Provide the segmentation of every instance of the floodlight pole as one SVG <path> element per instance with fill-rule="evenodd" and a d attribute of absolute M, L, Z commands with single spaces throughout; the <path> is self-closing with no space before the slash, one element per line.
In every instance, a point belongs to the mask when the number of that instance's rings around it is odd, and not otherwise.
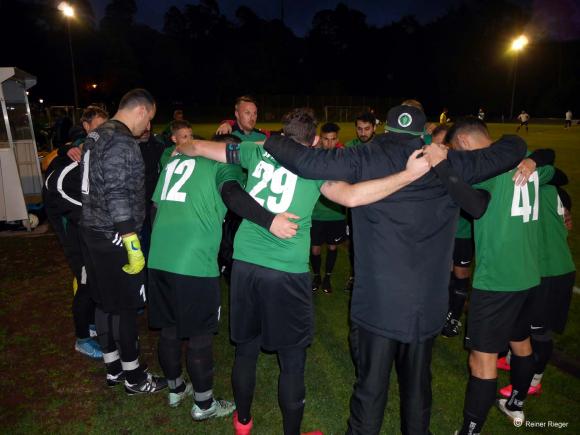
<path fill-rule="evenodd" d="M 78 106 L 78 95 L 77 91 L 76 72 L 74 60 L 72 41 L 70 27 L 70 18 L 67 17 L 66 20 L 67 24 L 67 28 L 69 47 L 71 63 L 72 76 L 73 86 L 74 104 L 73 113 L 73 123 L 77 124 L 76 123 L 76 109 Z"/>
<path fill-rule="evenodd" d="M 517 78 L 518 58 L 518 51 L 515 51 L 514 66 L 514 73 L 512 91 L 511 101 L 510 112 L 510 121 L 513 117 L 514 106 L 515 96 L 516 82 Z"/>

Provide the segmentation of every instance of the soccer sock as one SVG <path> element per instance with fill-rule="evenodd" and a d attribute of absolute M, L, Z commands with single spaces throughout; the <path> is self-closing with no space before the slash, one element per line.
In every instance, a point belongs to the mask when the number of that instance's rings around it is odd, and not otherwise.
<path fill-rule="evenodd" d="M 511 370 L 510 375 L 512 387 L 512 393 L 506 404 L 506 409 L 513 411 L 522 411 L 524 400 L 526 399 L 529 386 L 534 375 L 535 365 L 533 354 L 525 357 L 522 357 L 512 354 L 511 359 Z"/>
<path fill-rule="evenodd" d="M 461 435 L 473 435 L 480 434 L 488 413 L 494 402 L 496 397 L 497 383 L 497 378 L 493 379 L 481 379 L 470 375 L 467 388 L 464 405 L 464 420 L 463 425 L 459 433 Z"/>
<path fill-rule="evenodd" d="M 118 316 L 118 329 L 119 345 L 121 356 L 121 363 L 126 374 L 127 382 L 133 384 L 142 382 L 147 376 L 140 365 L 139 358 L 138 332 L 137 321 L 137 313 L 135 309 L 129 309 L 125 310 L 121 310 Z M 113 325 L 117 322 L 113 321 Z"/>
<path fill-rule="evenodd" d="M 78 339 L 90 338 L 89 329 L 89 324 L 94 323 L 94 317 L 95 305 L 93 301 L 90 297 L 89 290 L 86 284 L 80 283 L 77 291 L 73 299 L 72 308 L 73 318 L 75 329 L 75 334 Z"/>
<path fill-rule="evenodd" d="M 327 249 L 326 263 L 325 266 L 325 272 L 327 275 L 331 274 L 334 268 L 336 262 L 338 251 L 337 249 L 331 250 L 332 249 Z"/>
<path fill-rule="evenodd" d="M 182 341 L 177 336 L 177 328 L 175 326 L 167 328 L 162 328 L 158 344 L 158 354 L 160 365 L 168 382 L 170 389 L 174 392 L 179 392 L 174 390 L 184 381 L 181 377 L 182 368 L 181 367 Z M 177 381 L 181 378 L 181 383 Z M 173 382 L 174 387 L 171 386 Z"/>
<path fill-rule="evenodd" d="M 461 317 L 467 296 L 467 291 L 469 283 L 469 278 L 462 278 L 464 279 L 455 278 L 451 296 L 450 304 L 449 306 L 452 318 L 457 320 Z"/>
<path fill-rule="evenodd" d="M 213 401 L 213 377 L 214 373 L 213 360 L 213 337 L 209 335 L 198 336 L 190 337 L 187 350 L 187 369 L 194 391 L 194 399 L 196 404 L 202 409 L 208 409 L 211 405 Z"/>
<path fill-rule="evenodd" d="M 102 311 L 100 308 L 96 308 L 95 313 L 95 320 L 98 333 L 97 339 L 101 347 L 103 354 L 103 358 L 106 368 L 108 374 L 115 376 L 122 372 L 122 368 L 119 354 L 113 336 L 110 319 L 111 315 Z"/>
<path fill-rule="evenodd" d="M 533 386 L 537 386 L 541 381 L 542 376 L 553 352 L 553 341 L 550 334 L 548 333 L 541 335 L 532 335 L 531 340 L 536 361 L 535 374 L 531 384 Z"/>
<path fill-rule="evenodd" d="M 300 434 L 300 427 L 304 411 L 305 397 L 304 368 L 305 368 L 306 352 L 306 348 L 291 348 L 279 351 L 278 356 L 280 367 L 279 385 L 278 392 L 279 405 L 282 410 L 284 435 L 295 435 Z"/>
<path fill-rule="evenodd" d="M 321 256 L 320 254 L 316 255 L 311 253 L 310 256 L 310 260 L 313 272 L 316 275 L 320 275 L 321 265 Z"/>
<path fill-rule="evenodd" d="M 248 343 L 238 344 L 236 347 L 235 360 L 232 372 L 232 382 L 234 398 L 238 415 L 238 421 L 243 424 L 248 424 L 251 420 L 251 406 L 255 389 L 256 379 L 256 367 L 260 349 L 260 337 L 258 337 Z"/>

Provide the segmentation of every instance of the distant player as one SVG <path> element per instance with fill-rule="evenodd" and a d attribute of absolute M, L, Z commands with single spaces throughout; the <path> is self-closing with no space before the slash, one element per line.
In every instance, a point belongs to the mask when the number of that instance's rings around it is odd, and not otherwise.
<path fill-rule="evenodd" d="M 236 236 L 231 294 L 231 337 L 236 345 L 236 357 L 232 376 L 237 412 L 234 416 L 234 427 L 238 435 L 249 434 L 253 424 L 250 411 L 254 393 L 257 361 L 261 348 L 277 352 L 280 364 L 279 397 L 285 435 L 299 435 L 303 415 L 305 394 L 304 375 L 307 348 L 312 341 L 313 329 L 313 306 L 308 267 L 309 234 L 312 210 L 321 192 L 334 201 L 352 207 L 373 202 L 392 193 L 428 171 L 424 158 L 417 158 L 420 150 L 415 151 L 409 159 L 407 169 L 392 176 L 352 185 L 342 182 L 329 182 L 302 179 L 280 165 L 260 146 L 250 142 L 227 146 L 195 140 L 190 150 L 180 150 L 239 165 L 248 169 L 249 176 L 246 190 L 261 204 L 273 212 L 288 211 L 298 216 L 298 234 L 294 238 L 280 242 L 256 225 L 244 220 Z M 296 109 L 284 117 L 284 135 L 309 148 L 314 142 L 317 127 L 310 110 Z"/>
<path fill-rule="evenodd" d="M 570 128 L 572 124 L 573 114 L 571 110 L 568 110 L 565 114 L 565 128 Z"/>
<path fill-rule="evenodd" d="M 448 110 L 447 108 L 443 108 L 442 112 L 440 115 L 439 121 L 440 125 L 445 125 L 452 121 L 451 120 L 448 116 Z"/>
<path fill-rule="evenodd" d="M 313 291 L 321 290 L 328 294 L 332 292 L 331 276 L 335 265 L 338 253 L 337 246 L 346 239 L 346 211 L 344 207 L 331 201 L 324 197 L 320 197 L 314 208 L 312 215 L 311 242 L 311 250 L 310 261 L 313 273 L 312 287 Z M 338 125 L 333 123 L 326 123 L 320 127 L 320 139 L 317 147 L 325 149 L 341 148 L 345 147 L 339 141 L 338 133 L 340 129 Z M 321 279 L 321 248 L 323 244 L 327 244 L 327 248 L 324 279 Z"/>
<path fill-rule="evenodd" d="M 481 121 L 484 121 L 485 119 L 485 113 L 483 108 L 479 108 L 479 110 L 477 116 Z"/>
<path fill-rule="evenodd" d="M 512 179 L 514 170 L 505 173 L 473 186 L 490 192 L 491 198 L 486 213 L 474 222 L 474 235 L 477 261 L 475 269 L 465 345 L 470 350 L 469 363 L 471 373 L 466 392 L 464 408 L 464 421 L 459 435 L 480 434 L 488 413 L 495 400 L 497 387 L 497 354 L 507 348 L 508 341 L 513 352 L 511 377 L 514 388 L 510 399 L 497 401 L 500 410 L 512 418 L 524 418 L 522 408 L 534 371 L 534 362 L 529 335 L 529 305 L 531 289 L 540 284 L 540 273 L 537 259 L 538 245 L 538 187 L 553 176 L 554 167 L 543 167 L 529 175 L 529 183 L 517 186 Z M 477 118 L 467 118 L 456 123 L 449 133 L 449 139 L 454 147 L 468 151 L 487 148 L 492 142 L 485 124 Z"/>
<path fill-rule="evenodd" d="M 528 132 L 528 128 L 530 116 L 526 111 L 522 110 L 522 112 L 518 115 L 517 119 L 520 121 L 520 125 L 517 127 L 516 132 L 520 132 L 518 131 L 523 127 L 525 127 L 526 131 L 527 132 Z"/>

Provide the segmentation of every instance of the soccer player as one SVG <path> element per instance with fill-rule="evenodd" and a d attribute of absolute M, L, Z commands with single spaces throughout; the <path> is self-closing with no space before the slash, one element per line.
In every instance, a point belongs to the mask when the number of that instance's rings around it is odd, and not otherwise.
<path fill-rule="evenodd" d="M 222 164 L 199 157 L 193 158 L 178 154 L 165 166 L 153 196 L 153 201 L 157 204 L 150 255 L 148 262 L 150 282 L 149 299 L 149 320 L 152 327 L 161 329 L 159 344 L 159 360 L 169 384 L 169 406 L 176 407 L 193 391 L 194 399 L 191 415 L 194 420 L 199 421 L 231 414 L 236 407 L 231 402 L 213 399 L 213 335 L 217 332 L 221 306 L 217 255 L 220 244 L 222 224 L 226 211 L 226 205 L 236 213 L 261 226 L 276 236 L 287 237 L 295 234 L 296 224 L 287 220 L 295 215 L 282 213 L 277 216 L 258 205 L 240 186 L 243 176 L 239 166 Z M 186 364 L 191 384 L 184 382 L 181 367 L 182 339 L 188 340 Z M 177 144 L 183 143 L 178 139 Z"/>
<path fill-rule="evenodd" d="M 449 150 L 445 161 L 441 161 L 425 176 L 381 201 L 352 209 L 355 227 L 356 277 L 350 311 L 350 315 L 357 339 L 358 349 L 356 353 L 357 379 L 351 399 L 347 434 L 375 435 L 380 432 L 387 399 L 390 373 L 394 365 L 398 373 L 401 404 L 401 433 L 428 433 L 431 404 L 431 382 L 430 367 L 433 342 L 444 324 L 448 301 L 449 266 L 451 262 L 453 239 L 459 209 L 456 200 L 449 194 L 461 179 L 473 183 L 509 169 L 520 162 L 525 152 L 525 143 L 517 136 L 506 136 L 489 148 L 471 153 Z M 424 113 L 416 107 L 400 105 L 389 109 L 388 126 L 404 132 L 390 131 L 367 144 L 344 150 L 308 150 L 296 145 L 283 136 L 273 136 L 265 142 L 264 149 L 292 172 L 305 177 L 347 180 L 354 183 L 401 170 L 411 153 L 423 147 Z M 440 146 L 432 143 L 424 152 Z M 458 175 L 449 174 L 453 168 Z"/>
<path fill-rule="evenodd" d="M 483 121 L 485 120 L 485 114 L 484 109 L 480 107 L 477 116 L 479 120 Z"/>
<path fill-rule="evenodd" d="M 520 128 L 525 127 L 526 131 L 527 132 L 528 132 L 528 128 L 530 116 L 525 110 L 522 110 L 520 114 L 519 114 L 517 118 L 520 122 L 520 125 L 517 127 L 516 132 L 519 132 Z"/>
<path fill-rule="evenodd" d="M 443 110 L 441 114 L 440 115 L 440 125 L 445 125 L 450 122 L 452 121 L 450 120 L 452 119 L 448 118 L 448 110 L 447 108 L 443 108 Z"/>
<path fill-rule="evenodd" d="M 528 395 L 535 395 L 540 393 L 542 389 L 541 383 L 545 369 L 553 352 L 553 333 L 563 333 L 567 320 L 575 278 L 575 267 L 567 240 L 568 232 L 564 218 L 571 208 L 571 200 L 566 191 L 551 184 L 540 186 L 539 221 L 540 225 L 539 252 L 541 281 L 540 286 L 535 289 L 532 295 L 532 313 L 530 330 L 532 347 L 536 362 L 534 375 L 528 391 Z M 500 389 L 500 395 L 509 398 L 512 394 L 512 384 Z"/>
<path fill-rule="evenodd" d="M 315 206 L 312 215 L 311 242 L 311 250 L 310 261 L 313 272 L 312 289 L 314 291 L 321 289 L 324 293 L 328 294 L 332 292 L 331 276 L 336 262 L 338 252 L 336 247 L 346 238 L 346 216 L 344 207 L 331 201 L 324 197 L 320 197 Z M 338 125 L 333 123 L 326 123 L 320 127 L 320 139 L 317 146 L 323 149 L 343 148 L 343 145 L 339 143 L 338 133 L 340 129 Z M 321 279 L 321 246 L 327 243 L 327 249 L 324 279 Z"/>
<path fill-rule="evenodd" d="M 178 144 L 185 144 L 193 139 L 193 134 L 191 124 L 187 121 L 182 119 L 180 120 L 176 120 L 171 123 L 171 134 L 170 139 L 173 145 L 166 148 L 160 158 L 160 164 L 162 170 L 166 165 L 173 155 Z"/>
<path fill-rule="evenodd" d="M 390 176 L 353 185 L 343 182 L 328 182 L 302 179 L 283 167 L 260 146 L 250 142 L 225 146 L 211 142 L 194 141 L 190 150 L 180 148 L 181 152 L 203 155 L 219 161 L 239 164 L 248 170 L 249 177 L 246 188 L 256 201 L 275 213 L 288 211 L 298 216 L 297 222 L 299 226 L 297 236 L 284 242 L 276 239 L 260 227 L 244 220 L 236 236 L 231 291 L 231 337 L 236 345 L 236 355 L 232 378 L 237 412 L 234 416 L 234 426 L 238 435 L 249 434 L 253 424 L 250 411 L 255 386 L 256 366 L 260 348 L 277 352 L 280 364 L 279 397 L 285 435 L 296 435 L 300 433 L 305 398 L 304 373 L 307 346 L 312 342 L 313 328 L 313 307 L 308 268 L 308 254 L 311 214 L 320 193 L 345 206 L 354 207 L 379 200 L 425 174 L 428 168 L 417 150 L 408 156 L 407 169 L 401 167 L 401 172 Z M 304 109 L 296 109 L 285 116 L 283 123 L 285 138 L 305 149 L 313 144 L 316 133 L 316 124 L 311 112 Z"/>
<path fill-rule="evenodd" d="M 565 114 L 565 128 L 570 128 L 572 123 L 573 115 L 572 111 L 570 110 L 568 110 Z"/>
<path fill-rule="evenodd" d="M 345 143 L 345 147 L 349 148 L 355 146 L 371 141 L 374 138 L 376 130 L 376 119 L 374 115 L 370 112 L 364 112 L 357 116 L 355 120 L 355 124 L 356 138 L 349 141 Z"/>
<path fill-rule="evenodd" d="M 174 143 L 171 138 L 172 134 L 172 126 L 173 122 L 178 121 L 182 121 L 184 118 L 183 110 L 179 109 L 175 109 L 173 113 L 173 117 L 171 121 L 166 126 L 162 132 L 160 136 L 160 140 L 164 143 L 166 147 L 173 147 Z"/>
<path fill-rule="evenodd" d="M 533 375 L 534 365 L 529 335 L 529 310 L 527 306 L 531 289 L 539 284 L 540 276 L 537 258 L 538 246 L 538 188 L 554 175 L 553 167 L 548 166 L 530 174 L 524 171 L 530 182 L 522 185 L 513 181 L 513 171 L 508 171 L 474 186 L 490 192 L 491 198 L 486 213 L 474 222 L 474 232 L 476 264 L 465 345 L 470 350 L 469 363 L 471 374 L 468 382 L 464 408 L 464 420 L 459 435 L 476 434 L 481 432 L 488 412 L 495 400 L 497 387 L 497 355 L 509 345 L 512 350 L 512 383 L 514 387 L 510 400 L 502 399 L 497 402 L 500 410 L 512 418 L 524 418 L 522 407 Z M 469 151 L 487 149 L 492 143 L 486 124 L 476 118 L 467 118 L 456 122 L 450 131 L 448 138 L 454 148 Z"/>
<path fill-rule="evenodd" d="M 91 297 L 84 259 L 82 254 L 80 230 L 81 206 L 81 171 L 78 161 L 70 158 L 67 154 L 57 156 L 50 165 L 46 173 L 46 179 L 43 189 L 43 200 L 48 219 L 56 234 L 64 250 L 65 256 L 75 277 L 74 285 L 75 289 L 72 308 L 76 339 L 75 350 L 91 358 L 100 360 L 103 356 L 100 345 L 91 336 L 90 327 L 94 325 L 95 313 L 95 304 Z M 84 129 L 88 134 L 107 120 L 108 114 L 98 107 L 90 106 L 83 111 L 81 120 Z M 80 153 L 78 142 L 72 149 L 76 149 Z"/>
<path fill-rule="evenodd" d="M 246 95 L 238 97 L 235 103 L 235 120 L 226 120 L 221 123 L 215 134 L 232 134 L 239 137 L 242 141 L 263 142 L 266 138 L 270 136 L 270 132 L 261 130 L 256 128 L 258 112 L 256 101 L 251 97 Z"/>
<path fill-rule="evenodd" d="M 145 261 L 138 235 L 145 217 L 144 164 L 136 139 L 149 127 L 156 110 L 155 100 L 149 92 L 143 89 L 135 89 L 122 96 L 116 115 L 88 135 L 83 147 L 81 184 L 82 200 L 81 230 L 85 257 L 92 296 L 97 305 L 95 315 L 97 330 L 107 372 L 107 385 L 114 386 L 123 382 L 128 395 L 154 393 L 167 387 L 166 380 L 146 372 L 146 368 L 139 360 L 137 310 L 145 305 Z"/>

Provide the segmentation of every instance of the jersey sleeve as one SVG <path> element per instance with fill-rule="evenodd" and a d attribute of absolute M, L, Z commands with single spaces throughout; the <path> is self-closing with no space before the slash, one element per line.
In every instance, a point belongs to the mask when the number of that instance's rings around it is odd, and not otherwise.
<path fill-rule="evenodd" d="M 235 181 L 239 183 L 244 188 L 243 177 L 243 173 L 241 167 L 237 165 L 229 164 L 217 163 L 216 174 L 216 186 L 220 191 L 223 184 L 228 181 Z"/>
<path fill-rule="evenodd" d="M 240 165 L 244 168 L 248 169 L 256 159 L 256 157 L 260 152 L 263 148 L 259 145 L 253 142 L 244 141 L 239 144 Z"/>
<path fill-rule="evenodd" d="M 542 166 L 537 168 L 537 170 L 539 178 L 539 184 L 542 185 L 549 183 L 550 181 L 553 177 L 555 173 L 555 169 L 553 165 L 548 165 L 546 166 Z"/>
<path fill-rule="evenodd" d="M 164 183 L 167 172 L 164 168 L 164 170 L 162 170 L 159 176 L 157 184 L 151 199 L 153 202 L 158 204 L 160 201 L 161 191 Z"/>
<path fill-rule="evenodd" d="M 497 177 L 495 177 L 483 181 L 473 185 L 472 187 L 476 189 L 479 189 L 484 190 L 491 193 L 497 181 Z"/>

